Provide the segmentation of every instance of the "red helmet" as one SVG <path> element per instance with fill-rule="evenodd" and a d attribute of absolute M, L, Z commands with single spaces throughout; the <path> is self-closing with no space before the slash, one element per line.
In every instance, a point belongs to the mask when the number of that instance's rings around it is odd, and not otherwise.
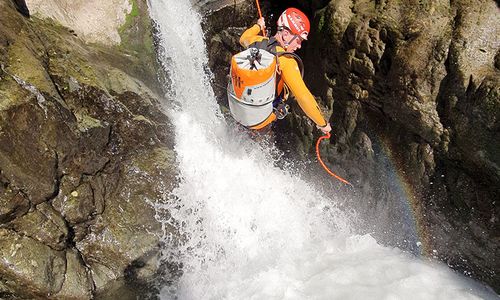
<path fill-rule="evenodd" d="M 310 23 L 308 18 L 303 12 L 298 9 L 294 8 L 287 8 L 280 16 L 277 23 L 278 27 L 282 27 L 286 28 L 292 32 L 293 34 L 301 36 L 302 38 L 306 40 L 310 30 Z"/>

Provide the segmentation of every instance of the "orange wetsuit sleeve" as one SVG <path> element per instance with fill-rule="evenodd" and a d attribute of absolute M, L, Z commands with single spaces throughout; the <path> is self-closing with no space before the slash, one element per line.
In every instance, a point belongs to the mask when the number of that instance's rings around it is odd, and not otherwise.
<path fill-rule="evenodd" d="M 282 72 L 282 78 L 296 99 L 299 105 L 306 115 L 315 123 L 319 126 L 323 127 L 328 124 L 322 115 L 318 105 L 314 97 L 306 86 L 303 80 L 296 60 L 290 57 L 282 56 L 279 59 L 280 68 Z"/>
<path fill-rule="evenodd" d="M 250 44 L 254 43 L 255 42 L 260 41 L 265 38 L 264 37 L 259 35 L 261 31 L 260 25 L 256 24 L 255 25 L 249 28 L 244 32 L 240 38 L 240 43 L 244 48 L 248 48 Z"/>

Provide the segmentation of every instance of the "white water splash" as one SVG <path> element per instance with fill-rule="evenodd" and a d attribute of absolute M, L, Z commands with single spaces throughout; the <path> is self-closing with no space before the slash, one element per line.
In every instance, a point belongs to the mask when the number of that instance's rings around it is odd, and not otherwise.
<path fill-rule="evenodd" d="M 249 139 L 247 135 L 229 127 L 221 116 L 207 74 L 207 59 L 199 15 L 191 9 L 189 1 L 175 0 L 150 0 L 151 15 L 159 26 L 165 66 L 171 78 L 171 96 L 179 105 L 171 114 L 176 130 L 176 147 L 181 175 L 180 185 L 173 192 L 173 200 L 167 205 L 158 209 L 168 211 L 171 217 L 165 220 L 166 227 L 178 227 L 185 242 L 173 245 L 178 237 L 166 236 L 165 258 L 172 262 L 182 263 L 183 275 L 173 284 L 162 289 L 161 299 L 474 299 L 496 297 L 476 283 L 453 272 L 442 264 L 419 259 L 398 249 L 380 246 L 370 235 L 354 235 L 349 225 L 353 214 L 336 209 L 335 198 L 327 198 L 309 184 L 290 172 L 275 167 L 271 150 Z"/>

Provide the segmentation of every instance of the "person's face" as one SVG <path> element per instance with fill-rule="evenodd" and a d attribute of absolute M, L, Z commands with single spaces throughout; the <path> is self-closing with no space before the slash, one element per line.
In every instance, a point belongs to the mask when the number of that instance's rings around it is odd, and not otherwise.
<path fill-rule="evenodd" d="M 301 45 L 304 39 L 298 35 L 295 35 L 288 30 L 286 28 L 283 33 L 283 39 L 285 43 L 289 43 L 286 49 L 286 51 L 291 52 L 293 52 L 301 48 Z"/>

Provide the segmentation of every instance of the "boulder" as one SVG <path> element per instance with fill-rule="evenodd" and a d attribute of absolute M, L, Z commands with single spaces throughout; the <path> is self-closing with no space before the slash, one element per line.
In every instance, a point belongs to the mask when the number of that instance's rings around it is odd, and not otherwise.
<path fill-rule="evenodd" d="M 31 298 L 42 299 L 58 293 L 61 289 L 63 284 L 66 271 L 66 263 L 64 251 L 60 251 L 54 250 L 47 246 L 28 237 L 21 236 L 10 230 L 0 228 L 0 250 L 2 257 L 2 261 L 0 267 L 0 277 L 4 286 L 8 288 L 8 292 L 23 298 Z"/>

